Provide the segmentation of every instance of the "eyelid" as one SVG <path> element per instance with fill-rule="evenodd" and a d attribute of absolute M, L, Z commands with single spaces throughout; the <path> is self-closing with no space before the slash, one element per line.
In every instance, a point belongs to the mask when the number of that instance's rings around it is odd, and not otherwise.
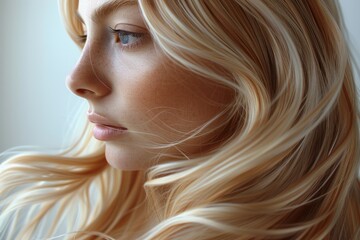
<path fill-rule="evenodd" d="M 129 24 L 125 23 L 118 23 L 120 24 L 116 24 L 113 29 L 117 30 L 121 30 L 125 32 L 136 33 L 146 33 L 148 32 L 147 28 L 138 26 L 138 25 Z"/>
<path fill-rule="evenodd" d="M 80 36 L 80 34 L 76 37 L 79 39 L 77 39 L 80 43 L 84 44 L 86 42 L 87 36 L 87 32 L 86 28 L 87 29 L 85 24 L 82 20 L 83 19 L 79 19 L 81 20 L 82 30 L 82 34 Z"/>
<path fill-rule="evenodd" d="M 83 34 L 85 35 L 78 35 L 78 41 L 83 44 L 86 42 L 87 38 L 87 34 Z"/>
<path fill-rule="evenodd" d="M 134 32 L 121 29 L 114 29 L 110 27 L 109 28 L 111 33 L 115 35 L 115 42 L 120 44 L 120 48 L 123 50 L 132 50 L 141 45 L 149 38 L 147 38 L 148 34 L 147 33 L 139 32 Z M 120 35 L 129 35 L 133 36 L 138 39 L 134 42 L 132 43 L 127 43 L 123 44 L 121 39 Z"/>
<path fill-rule="evenodd" d="M 140 45 L 146 40 L 147 40 L 150 35 L 147 28 L 142 26 L 143 25 L 139 26 L 138 24 L 123 23 L 119 23 L 112 27 L 108 26 L 109 31 L 114 37 L 115 35 L 115 42 L 117 43 L 121 42 L 119 35 L 131 35 L 139 39 L 134 43 L 132 44 L 125 44 L 120 47 L 123 49 L 132 49 Z M 76 41 L 78 44 L 83 45 L 86 43 L 88 37 L 86 24 L 82 21 L 81 20 L 82 28 L 81 34 L 78 34 Z"/>
<path fill-rule="evenodd" d="M 114 29 L 110 27 L 109 26 L 110 31 L 115 34 L 123 33 L 128 34 L 134 35 L 140 37 L 144 35 L 145 33 L 138 32 L 134 32 L 121 29 Z"/>

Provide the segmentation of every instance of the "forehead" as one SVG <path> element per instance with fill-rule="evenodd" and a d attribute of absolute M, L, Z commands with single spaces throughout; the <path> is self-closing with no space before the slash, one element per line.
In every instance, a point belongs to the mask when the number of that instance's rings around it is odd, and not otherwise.
<path fill-rule="evenodd" d="M 129 6 L 133 5 L 133 6 L 137 4 L 137 0 L 79 0 L 78 13 L 80 14 L 78 15 L 90 17 L 94 20 L 99 20 L 104 17 L 110 14 L 123 7 Z"/>

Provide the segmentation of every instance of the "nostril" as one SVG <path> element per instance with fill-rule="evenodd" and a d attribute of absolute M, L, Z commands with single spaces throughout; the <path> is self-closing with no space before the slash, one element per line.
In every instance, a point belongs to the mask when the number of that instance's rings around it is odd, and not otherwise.
<path fill-rule="evenodd" d="M 82 96 L 86 95 L 84 96 L 89 95 L 95 95 L 95 92 L 91 91 L 92 90 L 82 89 L 77 89 L 76 92 L 78 95 Z"/>

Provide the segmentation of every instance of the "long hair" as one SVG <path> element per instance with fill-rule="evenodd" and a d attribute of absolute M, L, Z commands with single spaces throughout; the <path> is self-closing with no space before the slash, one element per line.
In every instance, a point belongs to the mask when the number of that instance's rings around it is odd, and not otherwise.
<path fill-rule="evenodd" d="M 56 236 L 75 237 L 79 239 L 254 239 L 355 239 L 360 237 L 359 135 L 357 95 L 353 74 L 354 67 L 338 2 L 334 0 L 296 1 L 192 0 L 138 0 L 139 7 L 156 46 L 178 65 L 232 89 L 235 94 L 229 111 L 226 130 L 228 138 L 210 155 L 159 164 L 145 172 L 139 171 L 129 172 L 113 169 L 106 165 L 103 145 L 90 137 L 91 126 L 86 126 L 81 138 L 69 150 L 55 156 L 37 154 L 14 156 L 1 165 L 0 237 L 6 239 L 29 239 Z M 74 0 L 63 0 L 61 5 L 69 35 L 81 46 L 82 25 L 76 14 L 78 2 Z"/>

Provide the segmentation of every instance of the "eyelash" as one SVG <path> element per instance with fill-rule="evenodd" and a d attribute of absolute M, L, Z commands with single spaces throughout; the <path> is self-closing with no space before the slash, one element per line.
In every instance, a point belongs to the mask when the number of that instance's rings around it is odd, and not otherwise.
<path fill-rule="evenodd" d="M 126 49 L 126 50 L 135 48 L 140 45 L 141 45 L 143 41 L 146 36 L 146 33 L 140 33 L 127 31 L 118 29 L 114 29 L 110 27 L 109 28 L 111 35 L 112 33 L 115 39 L 115 43 L 119 43 L 121 45 L 120 48 L 124 50 Z M 131 36 L 136 38 L 135 42 L 133 43 L 126 44 L 122 44 L 121 37 L 125 37 L 123 36 Z M 87 35 L 85 34 L 86 35 L 81 35 L 79 36 L 79 40 L 81 44 L 85 44 L 85 43 L 87 39 Z"/>

